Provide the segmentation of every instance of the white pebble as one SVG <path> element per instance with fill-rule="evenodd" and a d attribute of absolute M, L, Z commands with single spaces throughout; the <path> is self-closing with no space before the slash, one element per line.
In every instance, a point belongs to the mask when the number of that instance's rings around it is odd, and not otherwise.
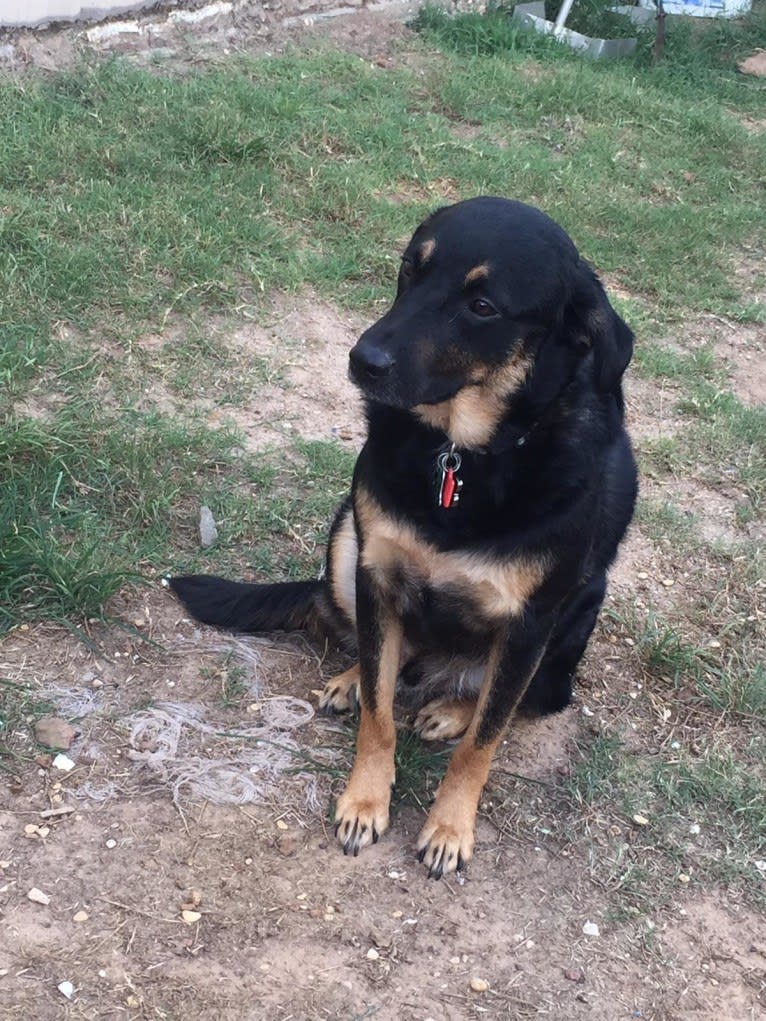
<path fill-rule="evenodd" d="M 74 987 L 72 983 L 68 981 L 64 981 L 58 984 L 57 988 L 67 999 L 71 999 L 74 994 Z"/>
<path fill-rule="evenodd" d="M 588 920 L 583 926 L 582 931 L 585 935 L 590 936 L 596 937 L 600 935 L 600 930 L 598 925 Z"/>

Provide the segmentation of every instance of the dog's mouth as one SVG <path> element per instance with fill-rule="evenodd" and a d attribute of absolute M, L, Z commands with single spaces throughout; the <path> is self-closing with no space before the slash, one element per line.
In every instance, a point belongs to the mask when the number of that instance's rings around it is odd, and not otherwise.
<path fill-rule="evenodd" d="M 422 390 L 407 384 L 405 380 L 398 378 L 396 372 L 392 372 L 378 378 L 356 372 L 352 363 L 349 368 L 349 379 L 371 403 L 402 410 L 411 411 L 421 406 L 434 406 L 439 405 L 455 397 L 465 385 L 465 380 L 429 379 L 427 387 Z"/>

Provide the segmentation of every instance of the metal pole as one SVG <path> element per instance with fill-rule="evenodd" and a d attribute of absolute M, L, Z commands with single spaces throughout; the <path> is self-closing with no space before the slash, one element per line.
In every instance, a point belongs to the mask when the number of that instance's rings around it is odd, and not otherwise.
<path fill-rule="evenodd" d="M 554 34 L 557 34 L 562 29 L 571 10 L 574 0 L 563 0 L 562 5 L 557 15 L 554 25 Z"/>

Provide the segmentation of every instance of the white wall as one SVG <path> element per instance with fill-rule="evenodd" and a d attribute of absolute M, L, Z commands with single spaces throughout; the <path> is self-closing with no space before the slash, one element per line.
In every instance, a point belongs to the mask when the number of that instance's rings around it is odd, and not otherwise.
<path fill-rule="evenodd" d="M 0 26 L 35 26 L 61 20 L 94 20 L 127 11 L 134 11 L 151 5 L 156 0 L 77 0 L 0 0 Z"/>

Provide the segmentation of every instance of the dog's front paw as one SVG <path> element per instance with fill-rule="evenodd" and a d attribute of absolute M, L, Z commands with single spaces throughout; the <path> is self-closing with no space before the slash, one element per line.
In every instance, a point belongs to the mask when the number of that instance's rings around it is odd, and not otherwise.
<path fill-rule="evenodd" d="M 437 800 L 418 838 L 417 847 L 419 861 L 423 862 L 429 870 L 429 878 L 439 879 L 444 875 L 451 873 L 462 868 L 472 858 L 474 843 L 474 827 L 475 813 L 464 808 L 453 815 L 441 808 Z"/>
<path fill-rule="evenodd" d="M 367 790 L 357 795 L 354 784 L 350 783 L 348 788 L 337 800 L 335 812 L 335 834 L 346 855 L 350 854 L 357 856 L 362 848 L 378 841 L 379 837 L 387 830 L 389 822 L 390 787 L 375 792 Z"/>
<path fill-rule="evenodd" d="M 466 731 L 472 720 L 476 705 L 476 701 L 462 701 L 445 698 L 438 698 L 425 705 L 418 714 L 412 727 L 424 741 L 448 740 L 459 737 Z"/>
<path fill-rule="evenodd" d="M 358 664 L 343 673 L 329 680 L 326 684 L 319 699 L 319 708 L 333 713 L 352 712 L 356 711 L 360 701 L 360 677 Z"/>

